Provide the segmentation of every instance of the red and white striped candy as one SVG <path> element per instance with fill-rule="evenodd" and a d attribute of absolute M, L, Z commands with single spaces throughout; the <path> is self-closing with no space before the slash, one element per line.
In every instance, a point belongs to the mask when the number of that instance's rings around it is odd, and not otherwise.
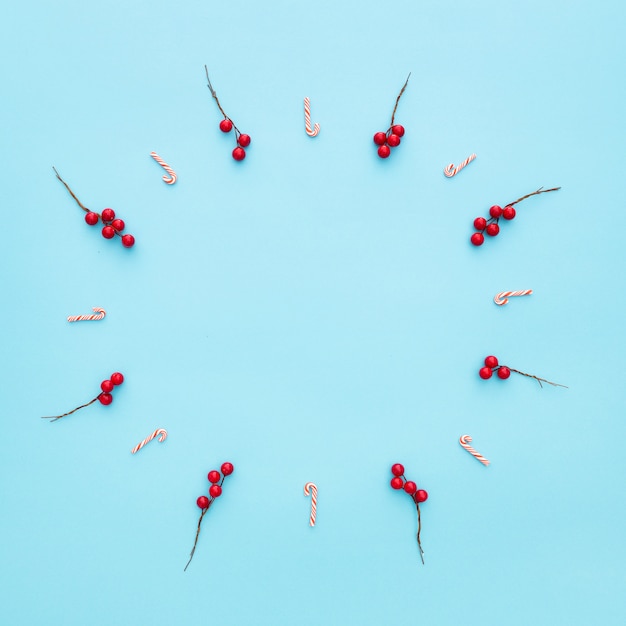
<path fill-rule="evenodd" d="M 84 321 L 94 321 L 103 319 L 105 317 L 106 313 L 104 309 L 96 307 L 91 308 L 96 314 L 83 315 L 73 316 L 68 316 L 67 319 L 68 322 Z"/>
<path fill-rule="evenodd" d="M 320 125 L 316 122 L 313 128 L 311 126 L 310 101 L 308 97 L 304 97 L 304 105 L 305 127 L 306 133 L 311 137 L 317 136 L 320 130 Z"/>
<path fill-rule="evenodd" d="M 311 505 L 310 524 L 311 528 L 315 526 L 316 515 L 317 495 L 317 486 L 311 482 L 307 482 L 304 487 L 304 495 L 307 496 L 311 495 Z"/>
<path fill-rule="evenodd" d="M 151 152 L 150 156 L 170 174 L 170 177 L 164 175 L 161 180 L 170 185 L 175 183 L 177 179 L 177 176 L 171 167 L 155 152 Z"/>
<path fill-rule="evenodd" d="M 166 439 L 167 435 L 167 431 L 164 429 L 156 429 L 152 434 L 147 437 L 141 442 L 134 447 L 131 451 L 132 454 L 134 454 L 148 443 L 158 435 L 160 435 L 158 441 L 162 442 Z"/>
<path fill-rule="evenodd" d="M 488 466 L 491 462 L 488 460 L 468 444 L 472 441 L 472 437 L 468 435 L 462 435 L 459 440 L 461 446 L 465 449 L 484 465 Z"/>
<path fill-rule="evenodd" d="M 455 175 L 462 169 L 465 167 L 472 161 L 476 158 L 476 154 L 472 154 L 466 159 L 460 165 L 455 168 L 453 163 L 451 163 L 446 167 L 444 169 L 444 175 L 449 178 Z"/>
<path fill-rule="evenodd" d="M 500 292 L 494 297 L 494 301 L 497 305 L 502 306 L 508 303 L 508 298 L 515 296 L 522 296 L 529 295 L 533 293 L 532 288 L 531 290 L 511 291 Z"/>

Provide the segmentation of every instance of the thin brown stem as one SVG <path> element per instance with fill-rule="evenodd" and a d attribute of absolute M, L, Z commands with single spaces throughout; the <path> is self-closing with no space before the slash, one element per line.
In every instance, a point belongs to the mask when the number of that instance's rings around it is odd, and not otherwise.
<path fill-rule="evenodd" d="M 399 102 L 400 99 L 407 86 L 411 74 L 410 72 L 402 88 L 397 97 L 394 108 L 392 113 L 391 122 L 390 126 L 393 126 L 396 112 Z"/>
<path fill-rule="evenodd" d="M 233 121 L 225 112 L 220 103 L 216 93 L 211 84 L 208 73 L 208 68 L 205 64 L 205 71 L 209 88 L 212 96 L 216 102 L 219 109 L 222 114 L 223 114 L 224 118 L 229 120 L 233 125 L 238 137 L 241 133 Z"/>
<path fill-rule="evenodd" d="M 537 377 L 538 376 L 531 375 L 509 367 L 508 369 L 511 371 L 530 378 L 537 380 L 537 381 L 542 388 L 542 381 L 550 385 L 559 387 L 568 388 L 567 386 L 549 381 L 545 379 Z"/>
<path fill-rule="evenodd" d="M 56 416 L 42 416 L 43 419 L 51 419 L 51 423 L 55 421 L 73 413 L 94 403 L 99 398 L 101 394 L 97 396 L 89 402 L 78 407 L 64 414 Z"/>
<path fill-rule="evenodd" d="M 423 556 L 424 552 L 421 545 L 420 535 L 421 531 L 421 518 L 419 504 L 416 500 L 417 515 L 418 517 L 418 522 L 417 541 L 420 553 L 420 555 L 423 565 L 424 563 L 424 558 Z"/>
<path fill-rule="evenodd" d="M 60 176 L 58 172 L 54 166 L 53 165 L 53 169 L 55 173 L 57 178 L 61 181 L 71 195 L 80 207 L 86 212 L 92 212 L 88 208 L 83 205 L 73 192 L 69 186 Z"/>
<path fill-rule="evenodd" d="M 210 501 L 207 508 L 203 509 L 198 523 L 197 530 L 195 538 L 194 545 L 190 554 L 190 557 L 184 569 L 185 572 L 192 559 L 196 548 L 200 530 L 201 523 L 204 516 L 208 510 L 212 501 Z"/>
<path fill-rule="evenodd" d="M 506 206 L 512 206 L 534 195 L 555 191 L 560 189 L 560 187 L 553 188 L 549 189 L 543 189 L 541 186 L 537 191 L 533 192 L 522 197 L 513 202 L 507 204 Z"/>

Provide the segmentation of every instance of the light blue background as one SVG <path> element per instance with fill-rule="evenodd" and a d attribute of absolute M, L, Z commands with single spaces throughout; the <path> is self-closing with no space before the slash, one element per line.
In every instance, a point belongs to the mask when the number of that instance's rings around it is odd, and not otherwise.
<path fill-rule="evenodd" d="M 0 623 L 13 625 L 606 624 L 624 624 L 625 504 L 624 288 L 623 2 L 268 2 L 141 2 L 16 3 L 3 15 L 2 262 L 1 488 Z M 53 164 L 89 208 L 113 207 L 138 240 L 134 250 L 101 238 L 53 175 Z M 469 244 L 473 218 L 542 186 L 563 190 L 526 200 L 498 237 L 477 250 Z M 206 473 L 228 459 L 236 466 L 222 497 L 205 517 L 194 561 L 183 574 L 200 514 L 194 500 L 208 489 Z M 394 461 L 431 494 L 421 509 L 426 566 L 418 561 L 415 507 L 387 484 Z M 204 63 L 226 111 L 253 140 L 245 161 L 237 165 L 230 156 L 234 140 L 218 130 L 220 115 L 205 84 Z M 409 71 L 413 73 L 396 115 L 408 132 L 388 161 L 377 159 L 371 135 L 386 129 L 395 99 Z M 491 352 L 511 366 L 570 386 L 543 389 L 527 378 L 481 381 L 476 371 Z M 110 407 L 93 406 L 51 425 L 39 416 L 64 412 L 97 395 L 100 381 L 119 369 L 127 378 Z M 302 100 L 307 95 L 322 133 L 313 140 L 304 133 Z M 308 527 L 310 500 L 301 493 L 307 480 L 319 486 L 318 525 Z M 160 181 L 163 171 L 148 155 L 153 149 L 174 167 L 180 179 L 172 188 Z M 108 310 L 103 323 L 67 324 L 65 316 L 90 312 L 94 305 Z M 493 465 L 485 469 L 457 444 L 466 432 Z M 497 291 L 529 288 L 535 293 L 497 308 L 491 300 Z M 454 179 L 445 179 L 442 168 L 475 152 L 479 157 Z M 170 435 L 131 456 L 130 449 L 158 426 Z"/>

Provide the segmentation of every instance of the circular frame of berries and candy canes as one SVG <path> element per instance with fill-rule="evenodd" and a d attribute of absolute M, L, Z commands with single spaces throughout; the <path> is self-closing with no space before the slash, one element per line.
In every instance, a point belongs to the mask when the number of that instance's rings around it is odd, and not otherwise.
<path fill-rule="evenodd" d="M 222 485 L 226 477 L 233 473 L 234 469 L 233 463 L 226 462 L 221 464 L 221 473 L 216 470 L 211 470 L 208 474 L 207 478 L 211 484 L 209 488 L 209 497 L 203 496 L 198 497 L 196 501 L 197 505 L 202 511 L 199 519 L 193 547 L 191 551 L 189 559 L 184 569 L 185 572 L 191 561 L 195 552 L 199 536 L 202 520 L 215 500 L 222 495 Z"/>
<path fill-rule="evenodd" d="M 67 190 L 82 210 L 86 212 L 85 219 L 86 223 L 91 226 L 95 226 L 100 220 L 104 224 L 102 231 L 102 236 L 106 239 L 111 239 L 117 236 L 121 237 L 122 243 L 124 247 L 129 248 L 133 247 L 135 243 L 134 235 L 121 233 L 125 228 L 125 224 L 123 220 L 116 218 L 115 211 L 110 208 L 105 208 L 100 214 L 89 209 L 83 205 L 66 182 L 61 177 L 55 167 L 53 167 L 56 176 L 61 183 L 65 186 Z"/>
<path fill-rule="evenodd" d="M 501 218 L 508 221 L 513 220 L 517 214 L 514 205 L 532 196 L 544 193 L 560 190 L 560 186 L 555 188 L 547 189 L 540 188 L 536 191 L 528 194 L 508 204 L 503 208 L 498 205 L 491 206 L 489 210 L 490 218 L 479 217 L 475 218 L 473 225 L 477 232 L 473 233 L 470 239 L 471 243 L 475 246 L 481 246 L 485 240 L 484 233 L 491 237 L 495 237 L 499 234 L 500 230 L 498 223 Z"/>
<path fill-rule="evenodd" d="M 531 378 L 537 381 L 542 388 L 544 383 L 554 386 L 567 388 L 567 386 L 549 381 L 549 380 L 535 376 L 504 365 L 500 365 L 497 357 L 491 355 L 484 358 L 484 366 L 479 371 L 479 375 L 481 379 L 486 380 L 490 379 L 495 372 L 499 379 L 505 380 L 509 378 L 512 372 Z"/>
<path fill-rule="evenodd" d="M 421 517 L 419 504 L 425 502 L 428 498 L 428 493 L 424 490 L 418 488 L 415 482 L 411 481 L 407 481 L 404 475 L 404 466 L 399 463 L 392 465 L 391 470 L 393 477 L 390 482 L 391 487 L 396 490 L 404 490 L 412 499 L 416 506 L 418 524 L 418 528 L 416 537 L 422 563 L 424 564 L 424 552 L 422 548 L 420 535 L 421 533 Z"/>
<path fill-rule="evenodd" d="M 251 137 L 247 134 L 241 132 L 230 117 L 225 112 L 220 103 L 216 93 L 212 86 L 209 78 L 207 65 L 205 65 L 206 76 L 210 92 L 224 118 L 219 125 L 220 130 L 225 133 L 230 133 L 234 128 L 237 147 L 233 148 L 232 155 L 233 159 L 237 161 L 241 161 L 245 159 L 246 155 L 245 149 L 251 144 Z"/>
<path fill-rule="evenodd" d="M 115 389 L 113 388 L 120 385 L 124 382 L 124 376 L 119 372 L 114 372 L 109 379 L 105 379 L 101 384 L 101 392 L 94 398 L 90 401 L 66 413 L 55 416 L 42 416 L 43 419 L 49 419 L 53 422 L 72 414 L 83 408 L 89 406 L 98 400 L 102 405 L 107 406 L 113 402 L 113 396 L 111 392 Z"/>
<path fill-rule="evenodd" d="M 405 133 L 405 128 L 401 125 L 395 123 L 395 115 L 398 107 L 399 101 L 407 86 L 411 73 L 409 73 L 404 85 L 398 94 L 392 114 L 390 125 L 386 132 L 381 131 L 374 134 L 373 139 L 374 143 L 378 146 L 377 152 L 379 157 L 385 159 L 389 157 L 391 153 L 391 149 L 400 145 L 401 139 Z"/>

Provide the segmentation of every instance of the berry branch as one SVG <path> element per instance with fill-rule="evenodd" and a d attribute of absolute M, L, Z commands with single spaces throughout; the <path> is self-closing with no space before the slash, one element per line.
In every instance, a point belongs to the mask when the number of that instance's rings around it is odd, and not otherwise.
<path fill-rule="evenodd" d="M 500 379 L 504 380 L 510 377 L 511 372 L 514 372 L 537 381 L 541 387 L 543 387 L 542 382 L 553 386 L 567 388 L 567 386 L 550 381 L 518 370 L 504 365 L 499 365 L 497 357 L 490 355 L 485 358 L 483 367 L 479 370 L 479 375 L 483 380 L 487 380 L 492 377 L 494 371 Z"/>
<path fill-rule="evenodd" d="M 390 125 L 386 132 L 378 132 L 374 134 L 373 141 L 379 147 L 377 151 L 379 157 L 384 159 L 389 157 L 391 153 L 391 148 L 397 147 L 401 142 L 401 137 L 405 135 L 405 130 L 403 126 L 394 124 L 395 116 L 401 96 L 402 96 L 407 86 L 411 73 L 409 73 L 404 85 L 398 94 L 392 114 Z"/>

